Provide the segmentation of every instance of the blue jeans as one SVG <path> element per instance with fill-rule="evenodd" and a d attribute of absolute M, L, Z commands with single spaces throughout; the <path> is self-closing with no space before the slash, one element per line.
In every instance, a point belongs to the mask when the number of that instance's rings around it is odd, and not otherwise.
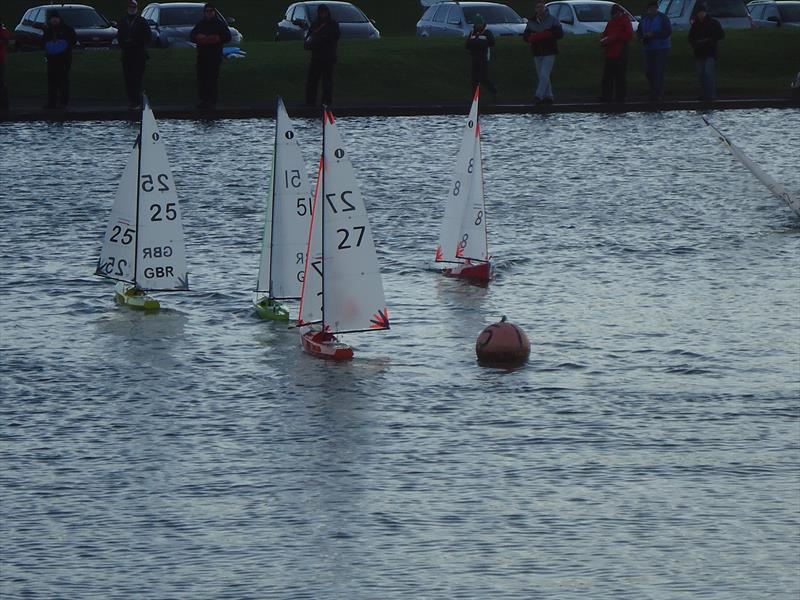
<path fill-rule="evenodd" d="M 548 55 L 544 56 L 535 56 L 534 61 L 538 82 L 534 96 L 543 99 L 547 98 L 552 99 L 553 95 L 550 77 L 554 64 L 556 55 Z"/>
<path fill-rule="evenodd" d="M 714 100 L 716 96 L 715 83 L 715 57 L 707 57 L 709 58 L 696 59 L 696 65 L 701 91 L 701 98 L 704 100 Z"/>
<path fill-rule="evenodd" d="M 644 50 L 645 66 L 645 71 L 649 86 L 649 96 L 651 100 L 661 100 L 663 95 L 665 70 L 669 49 L 665 48 L 666 49 Z"/>

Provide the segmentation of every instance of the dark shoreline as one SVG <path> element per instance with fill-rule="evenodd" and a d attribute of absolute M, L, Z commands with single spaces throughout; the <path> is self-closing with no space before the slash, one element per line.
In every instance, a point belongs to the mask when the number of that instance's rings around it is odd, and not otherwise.
<path fill-rule="evenodd" d="M 569 102 L 540 106 L 519 103 L 499 104 L 488 104 L 481 107 L 482 114 L 540 114 L 563 113 L 603 113 L 618 114 L 632 112 L 651 112 L 693 110 L 718 110 L 772 108 L 800 108 L 800 98 L 757 98 L 746 99 L 719 100 L 712 103 L 695 100 L 673 100 L 660 102 L 634 101 L 623 104 L 609 104 L 597 102 Z M 79 107 L 66 109 L 14 108 L 0 113 L 0 122 L 18 122 L 49 121 L 53 122 L 131 120 L 138 119 L 138 113 L 118 107 Z M 415 116 L 465 114 L 469 107 L 468 103 L 390 104 L 377 104 L 347 104 L 334 106 L 333 111 L 338 116 Z M 163 119 L 199 120 L 272 118 L 275 114 L 274 104 L 260 106 L 222 106 L 213 110 L 171 106 L 153 106 L 156 117 Z M 286 106 L 292 117 L 318 118 L 321 109 L 303 106 Z"/>

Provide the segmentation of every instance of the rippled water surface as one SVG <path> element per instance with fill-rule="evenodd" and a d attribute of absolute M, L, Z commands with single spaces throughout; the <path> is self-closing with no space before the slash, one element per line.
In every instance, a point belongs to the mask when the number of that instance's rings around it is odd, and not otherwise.
<path fill-rule="evenodd" d="M 296 330 L 254 319 L 249 307 L 255 279 L 273 136 L 272 121 L 160 122 L 182 204 L 193 292 L 160 295 L 166 310 L 145 316 L 114 305 L 112 283 L 92 276 L 116 185 L 138 128 L 128 123 L 0 124 L 0 266 L 2 339 L 0 474 L 0 595 L 4 598 L 666 598 L 797 599 L 800 588 L 800 220 L 727 155 L 695 113 L 484 117 L 482 124 L 490 240 L 497 276 L 486 289 L 444 278 L 429 267 L 464 117 L 340 119 L 339 123 L 367 201 L 393 324 L 389 332 L 346 336 L 357 352 L 353 362 L 335 365 L 302 354 Z M 731 111 L 712 115 L 717 124 L 793 193 L 800 194 L 800 112 Z M 529 364 L 511 372 L 477 366 L 473 344 L 480 330 L 504 314 L 526 330 L 533 344 Z M 310 173 L 319 151 L 320 123 L 299 120 L 298 131 Z"/>

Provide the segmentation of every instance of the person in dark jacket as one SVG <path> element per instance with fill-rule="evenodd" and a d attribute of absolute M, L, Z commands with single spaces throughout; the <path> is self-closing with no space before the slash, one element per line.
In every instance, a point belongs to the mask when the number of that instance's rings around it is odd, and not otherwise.
<path fill-rule="evenodd" d="M 332 104 L 333 79 L 333 72 L 337 59 L 337 48 L 340 32 L 338 23 L 332 19 L 329 8 L 324 4 L 320 4 L 317 11 L 317 18 L 306 33 L 304 47 L 312 52 L 309 66 L 305 92 L 305 101 L 308 106 L 316 105 L 317 90 L 320 79 L 322 79 L 322 104 L 327 105 Z"/>
<path fill-rule="evenodd" d="M 121 54 L 121 58 L 124 81 L 130 109 L 135 110 L 141 108 L 143 81 L 147 56 L 146 47 L 152 36 L 150 28 L 146 21 L 138 13 L 138 5 L 136 0 L 128 0 L 126 15 L 119 21 L 117 39 Z"/>
<path fill-rule="evenodd" d="M 47 26 L 43 31 L 42 43 L 45 53 L 47 64 L 48 98 L 45 108 L 62 108 L 67 106 L 69 102 L 69 71 L 71 67 L 72 55 L 72 48 L 77 42 L 77 35 L 73 28 L 62 22 L 60 15 L 57 10 L 50 10 L 47 16 Z"/>
<path fill-rule="evenodd" d="M 196 70 L 198 95 L 200 102 L 198 107 L 206 109 L 215 107 L 218 97 L 218 79 L 223 55 L 222 46 L 231 40 L 231 34 L 228 27 L 211 3 L 206 3 L 204 7 L 204 17 L 193 29 L 190 34 L 190 41 L 196 44 L 197 54 Z"/>
<path fill-rule="evenodd" d="M 1 16 L 0 19 L 0 110 L 5 110 L 9 108 L 8 94 L 5 79 L 5 68 L 7 52 L 7 47 L 11 40 L 11 34 L 5 26 Z"/>
<path fill-rule="evenodd" d="M 530 46 L 533 54 L 538 83 L 535 91 L 533 100 L 534 104 L 552 104 L 554 100 L 550 77 L 558 51 L 557 40 L 563 37 L 563 30 L 560 23 L 550 14 L 543 0 L 537 0 L 535 7 L 535 17 L 529 20 L 522 37 Z"/>
<path fill-rule="evenodd" d="M 649 0 L 646 9 L 646 14 L 642 16 L 636 34 L 644 46 L 645 70 L 649 86 L 649 100 L 660 101 L 663 97 L 665 69 L 668 55 L 671 44 L 670 38 L 671 34 L 671 25 L 669 19 L 665 14 L 658 11 L 658 4 L 656 0 Z"/>
<path fill-rule="evenodd" d="M 490 48 L 495 45 L 495 39 L 493 34 L 486 26 L 482 15 L 476 14 L 474 18 L 473 28 L 469 34 L 466 41 L 465 47 L 471 54 L 471 75 L 472 87 L 473 93 L 477 86 L 482 85 L 491 93 L 495 101 L 497 92 L 496 88 L 489 78 L 488 72 L 490 57 Z"/>
<path fill-rule="evenodd" d="M 694 52 L 701 92 L 700 100 L 712 101 L 716 99 L 715 76 L 715 62 L 717 51 L 717 43 L 724 38 L 724 32 L 719 21 L 707 15 L 705 4 L 697 4 L 695 10 L 695 17 L 690 28 L 688 38 Z"/>
<path fill-rule="evenodd" d="M 634 35 L 630 19 L 625 10 L 620 5 L 616 4 L 611 9 L 611 17 L 605 28 L 600 41 L 605 53 L 605 62 L 601 85 L 601 98 L 603 102 L 609 102 L 613 100 L 619 103 L 624 103 L 626 95 L 626 77 L 628 50 L 628 44 Z"/>

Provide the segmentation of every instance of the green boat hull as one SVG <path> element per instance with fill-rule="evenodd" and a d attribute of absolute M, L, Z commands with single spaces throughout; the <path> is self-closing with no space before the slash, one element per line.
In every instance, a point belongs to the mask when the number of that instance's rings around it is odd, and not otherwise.
<path fill-rule="evenodd" d="M 264 298 L 254 302 L 254 308 L 257 316 L 262 319 L 284 322 L 289 322 L 289 311 L 279 303 L 269 298 Z"/>
<path fill-rule="evenodd" d="M 118 284 L 115 290 L 115 301 L 119 304 L 133 309 L 146 311 L 148 312 L 160 310 L 160 305 L 159 301 L 142 291 L 124 285 Z"/>

